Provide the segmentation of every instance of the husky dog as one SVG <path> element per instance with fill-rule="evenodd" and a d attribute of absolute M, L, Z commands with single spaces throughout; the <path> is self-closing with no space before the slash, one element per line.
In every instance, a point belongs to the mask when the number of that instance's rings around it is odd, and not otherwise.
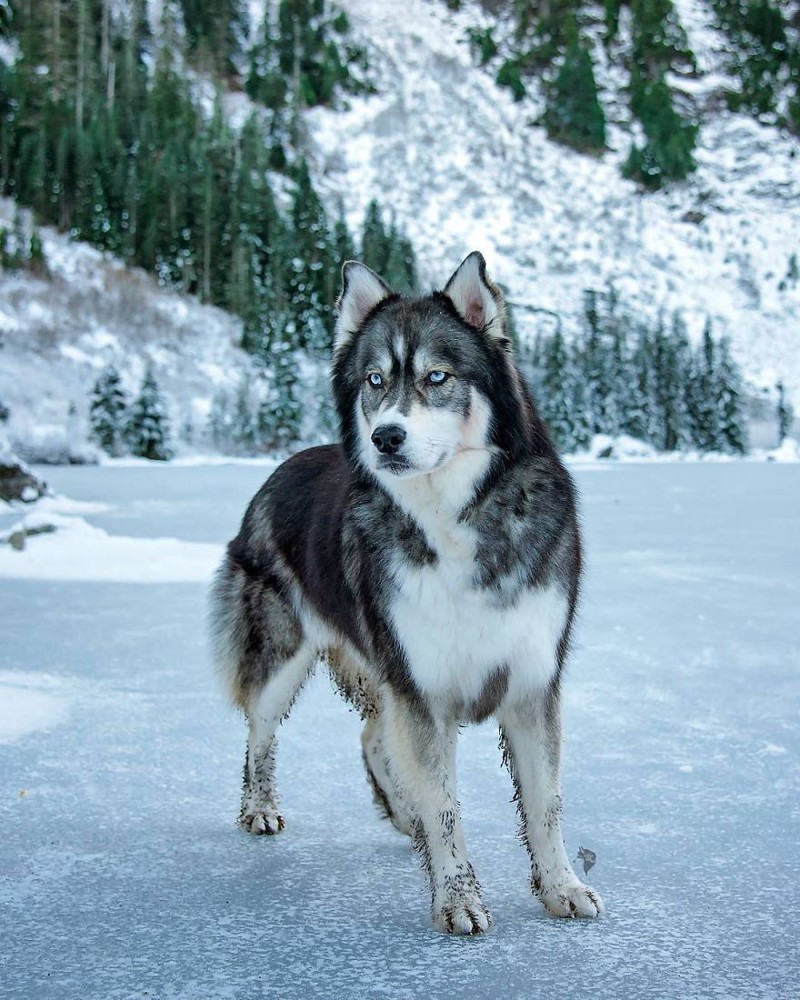
<path fill-rule="evenodd" d="M 581 554 L 573 484 L 553 447 L 514 361 L 501 293 L 487 276 L 483 256 L 475 251 L 464 260 L 442 290 L 420 297 L 400 297 L 361 262 L 344 264 L 332 367 L 333 391 L 341 423 L 342 444 L 305 449 L 280 466 L 252 500 L 213 584 L 211 619 L 216 661 L 249 725 L 240 825 L 252 834 L 276 834 L 284 828 L 274 782 L 276 732 L 319 656 L 327 660 L 335 682 L 363 715 L 362 756 L 376 801 L 398 830 L 410 835 L 429 878 L 435 927 L 457 935 L 485 932 L 492 922 L 465 847 L 455 783 L 455 752 L 459 725 L 493 716 L 499 723 L 503 756 L 515 784 L 522 834 L 531 857 L 533 889 L 551 915 L 594 918 L 603 910 L 599 895 L 578 879 L 566 854 L 561 831 L 559 694 L 579 588 Z"/>

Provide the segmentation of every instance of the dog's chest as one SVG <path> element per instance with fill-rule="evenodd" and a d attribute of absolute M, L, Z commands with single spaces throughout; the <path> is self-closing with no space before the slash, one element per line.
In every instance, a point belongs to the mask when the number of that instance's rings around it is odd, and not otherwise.
<path fill-rule="evenodd" d="M 459 525 L 458 530 L 436 535 L 426 532 L 438 558 L 433 565 L 417 566 L 402 561 L 394 569 L 395 586 L 389 610 L 394 630 L 406 653 L 408 663 L 415 685 L 426 697 L 439 698 L 463 709 L 469 716 L 471 707 L 485 700 L 486 689 L 499 675 L 503 680 L 503 696 L 511 698 L 547 684 L 556 668 L 556 649 L 565 625 L 568 602 L 556 587 L 523 589 L 510 603 L 495 591 L 476 586 L 475 537 L 470 529 Z"/>

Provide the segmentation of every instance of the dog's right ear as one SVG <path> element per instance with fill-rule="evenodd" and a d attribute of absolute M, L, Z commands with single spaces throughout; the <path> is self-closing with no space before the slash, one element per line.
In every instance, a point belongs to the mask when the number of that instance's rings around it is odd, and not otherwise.
<path fill-rule="evenodd" d="M 365 265 L 356 261 L 346 261 L 342 268 L 342 290 L 336 306 L 337 314 L 334 343 L 334 355 L 350 343 L 368 315 L 379 303 L 395 294 L 392 290 L 378 275 Z"/>

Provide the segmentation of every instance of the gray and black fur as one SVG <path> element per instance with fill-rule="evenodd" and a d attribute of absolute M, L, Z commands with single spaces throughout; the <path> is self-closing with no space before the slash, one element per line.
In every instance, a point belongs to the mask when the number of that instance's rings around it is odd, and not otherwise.
<path fill-rule="evenodd" d="M 250 727 L 240 823 L 252 833 L 278 833 L 284 826 L 274 785 L 275 732 L 318 657 L 324 658 L 341 692 L 356 705 L 365 722 L 362 752 L 376 801 L 399 829 L 411 834 L 429 875 L 435 924 L 447 932 L 480 933 L 491 921 L 465 850 L 453 777 L 457 725 L 495 715 L 501 727 L 503 752 L 516 786 L 523 835 L 531 854 L 534 887 L 550 913 L 593 917 L 602 910 L 598 895 L 579 882 L 566 858 L 560 832 L 560 684 L 574 619 L 582 565 L 574 489 L 513 360 L 500 292 L 487 277 L 482 256 L 471 254 L 441 291 L 415 298 L 397 296 L 367 267 L 345 264 L 332 375 L 343 443 L 304 450 L 280 466 L 252 500 L 213 585 L 211 619 L 216 658 L 234 700 L 246 713 Z M 486 626 L 461 675 L 437 629 L 437 663 L 428 668 L 416 642 L 413 603 L 417 589 L 439 595 L 453 618 L 440 622 L 443 631 L 460 629 L 459 606 L 470 607 L 472 619 L 486 612 Z M 543 664 L 527 665 L 525 615 L 527 607 L 548 629 L 556 622 L 551 665 L 544 641 L 531 634 L 530 650 Z M 502 621 L 520 637 L 509 655 L 501 628 L 496 653 L 489 632 Z M 433 612 L 427 601 L 419 616 Z"/>

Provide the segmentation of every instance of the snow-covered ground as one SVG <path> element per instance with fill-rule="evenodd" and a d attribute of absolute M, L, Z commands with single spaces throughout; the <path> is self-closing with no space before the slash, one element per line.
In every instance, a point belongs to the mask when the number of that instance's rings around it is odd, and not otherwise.
<path fill-rule="evenodd" d="M 5 998 L 353 998 L 788 998 L 796 995 L 800 961 L 798 833 L 800 829 L 800 620 L 800 465 L 730 464 L 579 466 L 588 552 L 588 573 L 577 647 L 566 684 L 565 757 L 566 839 L 573 858 L 581 845 L 598 853 L 590 880 L 605 897 L 608 915 L 594 923 L 552 921 L 528 893 L 526 854 L 516 839 L 511 789 L 490 723 L 464 731 L 460 747 L 460 785 L 467 837 L 497 925 L 483 940 L 450 940 L 432 931 L 422 875 L 406 841 L 376 815 L 362 772 L 357 721 L 321 674 L 310 683 L 283 733 L 278 769 L 288 827 L 279 838 L 252 839 L 235 827 L 245 727 L 223 700 L 210 668 L 204 635 L 207 560 L 176 576 L 172 555 L 202 546 L 215 558 L 266 471 L 254 466 L 47 469 L 50 486 L 73 501 L 51 501 L 50 515 L 80 519 L 95 529 L 71 555 L 55 535 L 33 537 L 22 554 L 0 545 L 0 831 L 0 994 Z M 43 570 L 34 579 L 25 570 L 25 558 L 35 553 Z"/>
<path fill-rule="evenodd" d="M 15 272 L 0 273 L 0 400 L 12 411 L 7 431 L 13 443 L 43 461 L 64 460 L 71 455 L 90 455 L 97 450 L 86 444 L 90 391 L 104 367 L 112 363 L 120 371 L 126 391 L 135 398 L 148 362 L 153 365 L 160 386 L 168 399 L 172 434 L 202 441 L 213 396 L 221 387 L 232 392 L 245 373 L 253 374 L 252 360 L 239 347 L 242 320 L 222 310 L 199 302 L 197 298 L 161 289 L 155 278 L 83 243 L 73 241 L 49 227 L 39 227 L 49 274 L 45 279 Z M 12 228 L 15 203 L 0 198 L 0 226 Z"/>

